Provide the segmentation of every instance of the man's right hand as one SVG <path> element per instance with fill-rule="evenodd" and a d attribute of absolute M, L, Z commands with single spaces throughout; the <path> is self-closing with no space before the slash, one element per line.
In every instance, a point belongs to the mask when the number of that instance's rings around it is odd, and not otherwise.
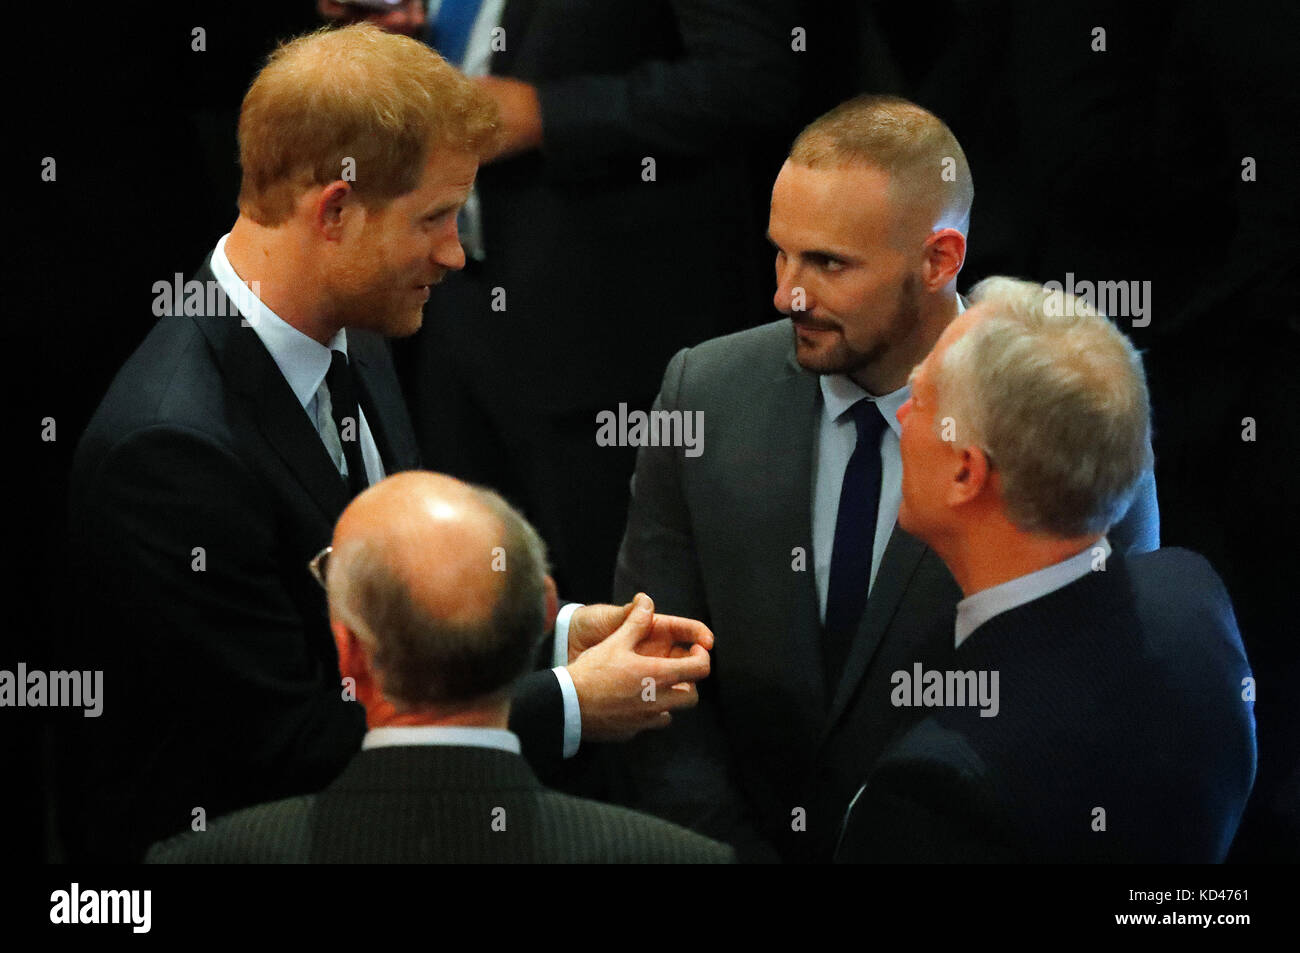
<path fill-rule="evenodd" d="M 675 617 L 655 617 L 652 599 L 642 593 L 634 597 L 619 628 L 583 652 L 567 666 L 580 702 L 583 741 L 624 741 L 644 730 L 662 728 L 671 723 L 671 711 L 696 705 L 699 698 L 694 683 L 708 675 L 710 667 L 709 653 L 701 641 L 712 644 L 711 632 L 686 647 L 672 636 L 678 630 L 669 621 Z M 703 627 L 698 623 L 682 620 L 692 626 Z"/>

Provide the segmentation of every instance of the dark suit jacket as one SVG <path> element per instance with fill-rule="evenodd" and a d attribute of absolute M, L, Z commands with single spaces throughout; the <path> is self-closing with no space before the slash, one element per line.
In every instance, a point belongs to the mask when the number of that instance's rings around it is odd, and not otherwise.
<path fill-rule="evenodd" d="M 338 773 L 358 749 L 365 728 L 362 707 L 343 699 L 325 600 L 305 563 L 328 542 L 349 495 L 320 438 L 260 339 L 239 316 L 163 316 L 119 372 L 78 446 L 72 476 L 71 517 L 84 619 L 70 641 L 77 667 L 105 669 L 104 715 L 77 728 L 84 737 L 69 747 L 70 851 L 118 857 L 188 825 L 195 807 L 211 815 L 293 794 L 317 790 Z M 415 443 L 384 340 L 351 330 L 347 341 L 358 379 L 359 398 L 388 473 L 419 467 Z M 513 722 L 529 755 L 545 763 L 560 758 L 563 717 L 560 690 L 553 676 L 543 671 L 521 683 Z M 207 262 L 195 277 L 217 287 Z M 218 313 L 235 314 L 221 295 Z"/>
<path fill-rule="evenodd" d="M 1249 668 L 1226 589 L 1202 556 L 1170 548 L 1126 559 L 1120 557 L 1062 589 L 994 617 L 971 634 L 954 655 L 958 671 L 999 672 L 997 714 L 984 718 L 977 707 L 933 708 L 884 753 L 853 804 L 837 860 L 896 862 L 1220 862 L 1224 859 L 1253 784 L 1256 754 L 1253 703 L 1242 699 Z"/>
<path fill-rule="evenodd" d="M 411 746 L 374 749 L 358 753 L 338 778 L 319 794 L 292 798 L 240 811 L 214 822 L 206 831 L 187 833 L 155 846 L 146 859 L 153 863 L 507 863 L 725 863 L 735 859 L 730 848 L 676 826 L 623 809 L 550 791 L 541 786 L 522 758 L 507 752 L 477 747 Z"/>
<path fill-rule="evenodd" d="M 960 591 L 942 561 L 919 540 L 896 528 L 888 544 L 841 682 L 829 698 L 824 683 L 811 525 L 813 440 L 822 410 L 818 378 L 795 362 L 791 325 L 785 319 L 679 352 L 667 368 L 656 409 L 703 411 L 703 453 L 689 458 L 678 448 L 644 447 L 639 454 L 629 518 L 616 573 L 616 600 L 644 589 L 660 610 L 705 619 L 716 633 L 712 673 L 701 689 L 701 706 L 665 733 L 631 742 L 623 770 L 630 791 L 615 792 L 620 799 L 744 846 L 759 836 L 788 860 L 830 860 L 845 808 L 872 763 L 913 715 L 889 704 L 890 674 L 919 662 L 943 669 L 952 653 L 952 624 Z M 1146 481 L 1143 494 L 1110 537 L 1117 551 L 1158 546 L 1153 481 Z"/>
<path fill-rule="evenodd" d="M 620 400 L 649 401 L 664 363 L 680 347 L 745 325 L 761 301 L 764 271 L 755 255 L 764 228 L 761 199 L 780 160 L 754 163 L 755 143 L 776 140 L 782 148 L 797 129 L 795 111 L 802 53 L 791 51 L 792 0 L 508 0 L 501 15 L 506 44 L 491 60 L 491 72 L 537 85 L 546 139 L 542 149 L 481 168 L 478 179 L 486 254 L 484 285 L 507 290 L 507 309 L 493 311 L 491 298 L 453 273 L 431 297 L 432 326 L 466 375 L 490 388 L 508 388 L 521 411 L 559 412 L 613 406 Z M 647 156 L 656 162 L 653 182 L 641 177 Z M 582 371 L 557 374 L 554 361 Z M 476 289 L 468 301 L 461 286 Z"/>

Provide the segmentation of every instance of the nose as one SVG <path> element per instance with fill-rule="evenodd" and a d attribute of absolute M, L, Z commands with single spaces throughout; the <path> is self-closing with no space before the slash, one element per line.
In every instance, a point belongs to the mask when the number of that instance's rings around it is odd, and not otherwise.
<path fill-rule="evenodd" d="M 461 270 L 465 265 L 467 259 L 459 238 L 455 216 L 449 216 L 449 224 L 439 232 L 433 248 L 432 259 L 435 264 L 450 270 Z"/>
<path fill-rule="evenodd" d="M 814 305 L 806 289 L 798 284 L 798 270 L 785 255 L 778 253 L 775 266 L 777 285 L 773 299 L 774 305 L 779 312 L 788 315 L 792 313 L 795 305 L 796 291 L 799 291 L 800 312 L 812 311 Z"/>
<path fill-rule="evenodd" d="M 899 407 L 896 416 L 900 424 L 904 423 L 906 416 L 910 413 L 912 401 L 910 397 Z"/>

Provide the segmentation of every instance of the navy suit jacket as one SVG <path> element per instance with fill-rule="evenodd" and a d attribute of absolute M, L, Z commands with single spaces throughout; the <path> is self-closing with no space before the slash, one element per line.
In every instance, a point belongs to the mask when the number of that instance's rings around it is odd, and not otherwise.
<path fill-rule="evenodd" d="M 976 629 L 954 654 L 955 671 L 998 672 L 998 713 L 985 718 L 976 706 L 932 708 L 882 755 L 849 811 L 838 861 L 924 862 L 1221 862 L 1228 851 L 1254 780 L 1256 751 L 1250 672 L 1228 594 L 1205 559 L 1186 550 L 1167 549 L 1127 558 L 1115 555 L 1106 566 L 1046 596 L 1000 614 Z"/>
<path fill-rule="evenodd" d="M 236 808 L 319 789 L 339 772 L 358 749 L 366 727 L 361 705 L 344 700 L 324 595 L 305 565 L 327 542 L 350 496 L 321 439 L 264 345 L 219 293 L 215 315 L 174 315 L 161 318 L 117 375 L 78 445 L 72 477 L 71 521 L 83 619 L 70 635 L 69 653 L 79 667 L 105 671 L 104 714 L 75 727 L 67 747 L 65 825 L 71 856 L 132 857 L 157 838 L 187 827 L 196 808 L 210 818 Z M 348 339 L 360 400 L 388 474 L 420 466 L 415 441 L 384 339 L 350 329 Z M 521 682 L 511 723 L 536 767 L 560 761 L 564 706 L 555 677 L 543 670 Z M 206 261 L 195 280 L 217 287 Z"/>

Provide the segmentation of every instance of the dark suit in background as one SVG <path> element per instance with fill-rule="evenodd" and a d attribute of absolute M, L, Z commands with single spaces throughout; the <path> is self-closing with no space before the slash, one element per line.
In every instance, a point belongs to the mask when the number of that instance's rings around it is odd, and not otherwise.
<path fill-rule="evenodd" d="M 883 754 L 853 804 L 837 860 L 893 862 L 1220 862 L 1226 857 L 1256 773 L 1253 703 L 1242 699 L 1249 668 L 1226 590 L 1206 560 L 1185 550 L 1171 549 L 1108 561 L 1107 566 L 1047 595 L 1000 614 L 979 626 L 957 650 L 951 662 L 958 671 L 999 672 L 998 711 L 984 718 L 977 706 L 931 709 Z"/>
<path fill-rule="evenodd" d="M 773 845 L 785 860 L 830 860 L 845 808 L 878 754 L 918 713 L 890 705 L 890 674 L 920 661 L 927 668 L 952 668 L 952 627 L 960 590 L 936 553 L 897 527 L 888 542 L 840 683 L 830 698 L 824 685 L 821 624 L 813 570 L 812 515 L 813 442 L 822 409 L 818 376 L 800 368 L 795 359 L 791 324 L 784 319 L 681 352 L 669 364 L 655 408 L 704 412 L 703 453 L 686 458 L 679 448 L 645 447 L 638 458 L 629 520 L 618 563 L 616 599 L 641 590 L 654 594 L 657 609 L 704 619 L 716 633 L 712 674 L 701 686 L 701 708 L 677 718 L 670 733 L 636 739 L 614 756 L 624 764 L 619 800 L 760 852 L 754 839 Z M 1154 482 L 1146 479 L 1130 512 L 1110 535 L 1117 551 L 1150 549 L 1159 544 Z"/>
<path fill-rule="evenodd" d="M 528 81 L 539 89 L 544 130 L 543 148 L 481 168 L 478 181 L 486 259 L 448 277 L 431 295 L 408 386 L 422 450 L 430 468 L 494 487 L 518 503 L 548 541 L 561 591 L 592 602 L 607 599 L 635 456 L 633 448 L 596 446 L 597 412 L 649 406 L 664 364 L 680 347 L 748 325 L 763 303 L 768 275 L 762 220 L 768 187 L 798 123 L 799 72 L 805 55 L 791 50 L 791 30 L 798 22 L 791 0 L 508 0 L 502 16 L 506 47 L 491 60 L 492 74 Z M 642 180 L 646 157 L 655 162 L 654 181 Z M 493 310 L 495 288 L 505 291 L 505 310 Z"/>
<path fill-rule="evenodd" d="M 318 789 L 337 774 L 359 748 L 365 728 L 362 706 L 344 700 L 323 593 L 305 566 L 330 540 L 335 522 L 350 496 L 313 425 L 255 331 L 243 323 L 222 295 L 216 316 L 170 316 L 160 319 L 114 380 L 78 447 L 72 480 L 71 520 L 81 619 L 69 634 L 68 656 L 79 668 L 105 671 L 103 716 L 75 722 L 65 751 L 64 824 L 70 855 L 110 859 L 132 855 L 160 837 L 189 826 L 194 807 L 211 817 L 245 806 Z M 358 380 L 359 399 L 388 473 L 419 467 L 418 452 L 385 341 L 369 333 L 348 331 L 349 354 Z M 541 766 L 560 759 L 563 710 L 558 682 L 548 671 L 521 681 L 513 727 Z M 207 262 L 195 279 L 216 286 Z"/>
<path fill-rule="evenodd" d="M 665 822 L 544 789 L 519 755 L 479 747 L 405 746 L 367 750 L 358 754 L 335 781 L 318 794 L 293 798 L 241 811 L 218 821 L 206 831 L 181 835 L 150 850 L 149 863 L 724 863 L 735 859 L 727 847 Z"/>

